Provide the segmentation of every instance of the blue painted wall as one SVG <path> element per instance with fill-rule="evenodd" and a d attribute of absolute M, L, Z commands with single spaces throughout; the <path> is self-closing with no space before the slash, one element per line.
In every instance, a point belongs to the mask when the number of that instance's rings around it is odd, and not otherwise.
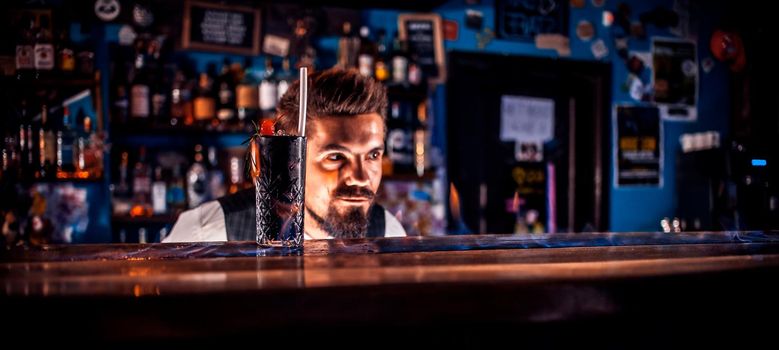
<path fill-rule="evenodd" d="M 718 63 L 708 74 L 699 68 L 699 90 L 698 119 L 693 122 L 663 122 L 663 187 L 647 187 L 615 188 L 611 177 L 610 210 L 610 231 L 658 231 L 661 217 L 673 216 L 676 210 L 675 165 L 679 148 L 679 136 L 684 133 L 707 130 L 718 130 L 726 140 L 728 135 L 730 103 L 729 92 L 729 74 L 727 66 Z M 494 0 L 483 0 L 477 5 L 467 5 L 464 0 L 454 0 L 434 9 L 442 18 L 457 21 L 460 28 L 457 41 L 445 41 L 445 50 L 478 51 L 489 53 L 543 57 L 559 57 L 554 50 L 537 49 L 533 43 L 523 43 L 494 39 L 482 50 L 477 48 L 476 31 L 465 27 L 465 9 L 480 10 L 484 15 L 484 27 L 494 29 L 495 25 Z M 575 36 L 576 24 L 581 20 L 588 20 L 596 26 L 596 38 L 603 38 L 609 49 L 609 55 L 601 60 L 612 63 L 612 103 L 636 103 L 622 87 L 629 74 L 621 59 L 615 53 L 613 28 L 603 27 L 602 18 L 604 9 L 615 12 L 619 1 L 607 0 L 603 8 L 594 7 L 590 1 L 585 1 L 584 8 L 570 8 L 569 35 L 572 55 L 567 59 L 580 60 L 596 60 L 590 49 L 591 42 L 583 42 Z M 711 33 L 724 15 L 721 1 L 702 1 L 692 8 L 691 33 L 697 32 L 698 42 L 698 64 L 711 55 L 707 45 Z M 366 18 L 373 27 L 385 26 L 390 34 L 396 27 L 397 11 L 367 10 Z M 650 52 L 652 37 L 678 38 L 667 30 L 660 30 L 650 25 L 647 29 L 647 40 L 630 39 L 629 50 Z M 435 92 L 436 120 L 438 136 L 434 136 L 434 142 L 445 147 L 445 140 L 441 134 L 445 120 L 443 87 Z M 634 20 L 640 13 L 662 6 L 670 9 L 673 5 L 673 0 L 657 1 L 644 1 L 630 0 L 625 2 L 631 6 Z M 608 160 L 613 174 L 613 157 Z"/>

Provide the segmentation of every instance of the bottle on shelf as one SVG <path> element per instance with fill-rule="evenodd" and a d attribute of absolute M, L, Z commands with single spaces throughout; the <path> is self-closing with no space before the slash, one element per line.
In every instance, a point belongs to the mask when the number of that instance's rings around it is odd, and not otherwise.
<path fill-rule="evenodd" d="M 400 40 L 396 31 L 393 41 L 392 66 L 392 83 L 403 84 L 408 82 L 408 69 L 409 61 L 406 41 Z"/>
<path fill-rule="evenodd" d="M 68 106 L 63 106 L 62 113 L 62 124 L 56 135 L 57 139 L 56 144 L 57 174 L 56 178 L 71 178 L 76 169 L 74 162 L 74 143 L 76 139 L 76 133 L 73 127 L 73 122 L 71 119 Z"/>
<path fill-rule="evenodd" d="M 170 78 L 163 66 L 156 63 L 153 66 L 154 76 L 157 79 L 153 79 L 150 85 L 151 103 L 151 114 L 156 124 L 165 124 L 169 123 L 166 119 L 170 116 L 169 100 L 168 97 L 171 90 Z"/>
<path fill-rule="evenodd" d="M 207 182 L 208 174 L 203 157 L 203 146 L 199 144 L 195 146 L 195 151 L 194 160 L 187 172 L 186 180 L 187 182 L 187 200 L 188 208 L 194 208 L 201 204 L 206 200 L 207 200 L 208 194 Z"/>
<path fill-rule="evenodd" d="M 246 58 L 244 64 L 244 68 L 241 79 L 236 88 L 236 103 L 239 121 L 245 124 L 250 124 L 249 121 L 256 121 L 259 115 L 259 99 L 258 84 L 250 58 Z"/>
<path fill-rule="evenodd" d="M 151 171 L 146 158 L 146 148 L 142 145 L 139 150 L 139 157 L 133 169 L 133 205 L 129 215 L 134 216 L 150 216 L 152 212 L 151 209 L 151 185 L 152 187 Z"/>
<path fill-rule="evenodd" d="M 15 58 L 16 76 L 17 80 L 26 80 L 31 77 L 35 66 L 35 54 L 34 50 L 35 40 L 34 36 L 35 24 L 34 18 L 30 15 L 25 13 L 22 17 L 21 22 L 22 27 L 15 50 Z"/>
<path fill-rule="evenodd" d="M 216 147 L 212 146 L 208 146 L 208 170 L 209 188 L 208 190 L 210 199 L 215 199 L 224 196 L 226 193 L 224 173 L 218 162 L 218 156 Z"/>
<path fill-rule="evenodd" d="M 414 140 L 414 129 L 412 123 L 413 117 L 409 102 L 396 100 L 390 102 L 390 115 L 387 122 L 387 138 L 386 142 L 387 156 L 392 163 L 393 172 L 410 173 L 415 171 L 414 164 L 415 157 Z"/>
<path fill-rule="evenodd" d="M 151 114 L 151 107 L 150 94 L 151 90 L 149 73 L 146 64 L 145 45 L 145 41 L 141 39 L 136 39 L 136 51 L 134 64 L 133 77 L 130 89 L 130 116 L 134 124 L 148 124 L 148 120 Z"/>
<path fill-rule="evenodd" d="M 213 74 L 215 70 L 215 66 L 213 64 L 209 64 L 207 72 L 201 72 L 198 81 L 198 85 L 194 99 L 194 115 L 195 123 L 203 127 L 209 126 L 214 120 L 216 116 L 216 102 L 215 93 L 213 90 Z"/>
<path fill-rule="evenodd" d="M 344 69 L 348 69 L 357 67 L 357 61 L 360 42 L 358 38 L 352 33 L 352 24 L 347 21 L 342 24 L 342 34 L 338 42 L 337 63 L 337 67 Z"/>
<path fill-rule="evenodd" d="M 187 114 L 192 114 L 192 91 L 190 87 L 189 82 L 183 70 L 176 70 L 170 94 L 170 118 L 169 122 L 171 126 L 184 125 L 186 120 Z"/>
<path fill-rule="evenodd" d="M 154 174 L 154 181 L 152 185 L 152 192 L 151 196 L 152 206 L 152 210 L 153 214 L 164 214 L 168 212 L 167 201 L 167 185 L 164 179 L 163 174 L 163 168 L 159 165 L 155 167 Z"/>
<path fill-rule="evenodd" d="M 129 172 L 129 152 L 123 151 L 120 157 L 120 161 L 118 171 L 119 175 L 119 179 L 118 183 L 115 187 L 113 193 L 114 197 L 123 198 L 128 198 L 130 195 Z"/>
<path fill-rule="evenodd" d="M 41 118 L 38 138 L 39 156 L 40 178 L 47 179 L 55 178 L 56 150 L 56 138 L 52 121 L 49 117 L 49 111 L 48 106 L 44 104 L 41 107 Z"/>
<path fill-rule="evenodd" d="M 243 183 L 243 159 L 236 155 L 231 155 L 229 158 L 229 180 L 230 184 L 228 189 L 228 193 L 231 194 L 238 192 L 240 190 Z"/>
<path fill-rule="evenodd" d="M 61 29 L 60 32 L 56 52 L 57 57 L 56 60 L 56 66 L 57 70 L 63 77 L 68 78 L 74 76 L 76 69 L 76 55 L 74 49 L 70 40 L 68 31 L 65 29 Z"/>
<path fill-rule="evenodd" d="M 236 105 L 235 92 L 236 88 L 235 84 L 233 71 L 231 69 L 231 61 L 226 57 L 223 63 L 222 70 L 217 80 L 218 89 L 217 112 L 217 117 L 220 122 L 220 125 L 227 126 L 233 123 L 236 116 Z"/>
<path fill-rule="evenodd" d="M 374 74 L 375 77 L 378 81 L 383 82 L 389 79 L 390 73 L 389 66 L 388 68 L 387 63 L 388 58 L 387 56 L 388 52 L 386 42 L 386 32 L 383 28 L 378 30 L 377 35 L 377 50 Z"/>
<path fill-rule="evenodd" d="M 282 69 L 278 75 L 277 95 L 277 101 L 279 101 L 287 91 L 290 86 L 294 80 L 294 76 L 290 69 L 290 61 L 289 57 L 285 57 L 282 62 Z"/>
<path fill-rule="evenodd" d="M 174 212 L 178 212 L 187 209 L 187 197 L 185 187 L 184 177 L 182 171 L 182 164 L 174 164 L 172 175 L 167 189 L 167 193 L 166 197 L 169 209 Z"/>
<path fill-rule="evenodd" d="M 259 103 L 261 112 L 265 118 L 272 115 L 276 107 L 276 103 L 278 99 L 278 88 L 272 60 L 270 57 L 265 57 L 265 70 L 259 88 Z"/>
<path fill-rule="evenodd" d="M 374 73 L 374 68 L 375 58 L 377 54 L 376 45 L 370 40 L 370 29 L 366 26 L 362 26 L 360 29 L 360 42 L 358 58 L 358 68 L 361 75 L 372 77 Z"/>
<path fill-rule="evenodd" d="M 34 55 L 34 65 L 36 73 L 36 78 L 42 78 L 51 76 L 51 73 L 54 68 L 55 55 L 53 43 L 50 26 L 51 22 L 49 16 L 43 14 L 40 18 L 40 25 L 35 36 Z"/>

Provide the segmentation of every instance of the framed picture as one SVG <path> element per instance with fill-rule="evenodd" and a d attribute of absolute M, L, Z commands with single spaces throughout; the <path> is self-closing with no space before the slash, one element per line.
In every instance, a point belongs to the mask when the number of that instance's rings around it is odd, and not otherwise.
<path fill-rule="evenodd" d="M 420 13 L 418 14 L 400 14 L 398 17 L 399 39 L 407 41 L 409 50 L 411 54 L 415 55 L 425 77 L 433 84 L 446 82 L 446 70 L 441 22 L 439 14 Z"/>
<path fill-rule="evenodd" d="M 210 3 L 187 0 L 184 6 L 184 15 L 182 35 L 182 48 L 233 53 L 247 55 L 258 55 L 260 51 L 260 10 L 251 7 Z"/>

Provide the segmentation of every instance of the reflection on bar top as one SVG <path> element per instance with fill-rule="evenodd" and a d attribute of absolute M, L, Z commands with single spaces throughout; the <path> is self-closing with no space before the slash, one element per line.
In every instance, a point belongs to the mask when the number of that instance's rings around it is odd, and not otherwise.
<path fill-rule="evenodd" d="M 49 245 L 17 249 L 0 253 L 0 261 L 10 262 L 21 261 L 72 261 L 95 260 L 157 260 L 295 255 L 314 256 L 337 254 L 359 254 L 507 249 L 559 248 L 578 247 L 706 244 L 779 243 L 779 231 L 728 231 L 724 232 L 693 232 L 671 233 L 651 232 L 611 233 L 567 233 L 524 235 L 470 235 L 458 236 L 320 240 L 306 241 L 302 252 L 273 248 L 260 248 L 253 241 L 240 242 L 129 244 Z"/>

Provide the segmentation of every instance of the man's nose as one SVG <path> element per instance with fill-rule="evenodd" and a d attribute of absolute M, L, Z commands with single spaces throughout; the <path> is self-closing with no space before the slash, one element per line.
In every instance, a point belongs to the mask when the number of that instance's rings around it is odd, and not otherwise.
<path fill-rule="evenodd" d="M 359 159 L 350 163 L 345 170 L 345 184 L 349 186 L 368 186 L 370 183 L 370 179 L 367 170 L 363 161 Z"/>

